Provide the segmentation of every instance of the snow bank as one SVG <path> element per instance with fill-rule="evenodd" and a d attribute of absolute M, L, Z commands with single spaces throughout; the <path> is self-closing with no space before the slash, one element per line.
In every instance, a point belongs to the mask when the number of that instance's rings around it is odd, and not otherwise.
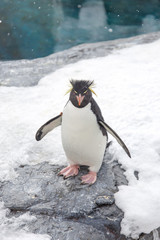
<path fill-rule="evenodd" d="M 147 233 L 160 226 L 160 192 L 159 188 L 160 184 L 160 136 L 159 132 L 160 106 L 160 80 L 159 82 L 160 70 L 159 66 L 160 60 L 160 41 L 148 44 L 140 45 L 117 51 L 106 57 L 81 61 L 77 63 L 68 65 L 47 76 L 41 80 L 37 86 L 25 88 L 5 87 L 0 87 L 0 130 L 1 134 L 0 143 L 1 147 L 0 156 L 0 167 L 1 165 L 0 178 L 2 181 L 15 177 L 14 167 L 24 164 L 34 164 L 45 161 L 62 165 L 66 163 L 65 156 L 61 145 L 60 128 L 56 129 L 50 133 L 40 142 L 35 141 L 34 136 L 37 130 L 44 122 L 57 115 L 62 111 L 69 96 L 63 96 L 68 87 L 68 81 L 70 78 L 95 80 L 96 86 L 95 91 L 99 97 L 96 100 L 100 106 L 105 120 L 120 136 L 124 141 L 130 150 L 133 159 L 129 159 L 123 150 L 115 141 L 112 147 L 112 151 L 125 170 L 125 174 L 128 181 L 128 186 L 121 186 L 118 193 L 115 193 L 116 203 L 124 212 L 124 218 L 122 222 L 122 233 L 132 237 L 137 238 L 141 232 Z M 135 171 L 138 172 L 138 180 L 135 175 Z"/>

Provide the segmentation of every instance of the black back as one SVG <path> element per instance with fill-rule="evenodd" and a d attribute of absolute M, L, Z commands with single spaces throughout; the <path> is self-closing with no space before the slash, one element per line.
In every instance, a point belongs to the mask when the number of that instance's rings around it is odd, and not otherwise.
<path fill-rule="evenodd" d="M 99 121 L 104 121 L 104 119 L 102 115 L 101 111 L 98 105 L 94 99 L 93 100 L 93 96 L 90 101 L 91 105 L 91 109 L 96 116 L 97 120 L 97 124 L 98 123 L 101 130 L 103 135 L 106 136 L 107 136 L 107 140 L 108 139 L 108 135 L 106 129 L 102 126 L 99 124 Z"/>

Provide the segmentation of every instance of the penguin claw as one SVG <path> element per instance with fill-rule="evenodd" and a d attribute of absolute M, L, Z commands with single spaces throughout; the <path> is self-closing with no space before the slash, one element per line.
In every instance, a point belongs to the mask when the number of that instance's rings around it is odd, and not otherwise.
<path fill-rule="evenodd" d="M 97 173 L 92 171 L 89 172 L 89 173 L 81 177 L 82 183 L 83 184 L 87 184 L 91 185 L 96 182 L 97 177 Z"/>
<path fill-rule="evenodd" d="M 77 165 L 72 165 L 70 166 L 69 166 L 61 170 L 58 175 L 63 175 L 64 177 L 64 179 L 72 176 L 76 176 L 78 174 L 79 170 L 79 166 Z"/>

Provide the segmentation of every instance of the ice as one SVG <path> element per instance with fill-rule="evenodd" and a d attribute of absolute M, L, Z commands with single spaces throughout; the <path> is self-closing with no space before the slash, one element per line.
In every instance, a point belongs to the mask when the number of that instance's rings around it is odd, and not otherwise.
<path fill-rule="evenodd" d="M 107 18 L 103 2 L 101 0 L 99 1 L 86 1 L 83 5 L 83 6 L 80 11 L 79 16 L 79 20 L 78 27 L 84 29 L 89 30 L 87 31 L 92 31 L 92 34 L 96 34 L 95 28 L 96 29 L 98 30 L 101 26 L 102 29 L 106 24 L 106 20 Z M 96 17 L 96 22 L 95 19 L 95 15 Z"/>
<path fill-rule="evenodd" d="M 139 45 L 121 50 L 114 51 L 113 54 L 104 57 L 80 61 L 74 64 L 67 65 L 42 79 L 37 86 L 24 88 L 8 87 L 0 87 L 0 130 L 1 134 L 0 143 L 1 147 L 0 156 L 0 177 L 1 181 L 11 179 L 16 176 L 14 168 L 22 164 L 35 164 L 41 162 L 47 161 L 51 164 L 58 164 L 62 165 L 66 164 L 65 156 L 61 144 L 60 127 L 51 132 L 46 136 L 40 142 L 36 142 L 34 136 L 39 127 L 51 118 L 57 115 L 61 112 L 68 99 L 68 95 L 64 96 L 68 86 L 69 79 L 80 79 L 95 80 L 96 86 L 94 90 L 97 94 L 96 100 L 101 108 L 105 121 L 115 130 L 124 141 L 128 147 L 133 159 L 129 159 L 123 150 L 114 139 L 112 150 L 114 156 L 121 163 L 128 181 L 128 186 L 120 186 L 119 191 L 115 196 L 117 206 L 124 211 L 124 218 L 121 224 L 121 233 L 137 239 L 141 232 L 148 233 L 160 226 L 160 193 L 159 189 L 160 183 L 160 137 L 159 130 L 160 108 L 160 80 L 159 82 L 160 70 L 159 66 L 160 58 L 160 39 L 154 43 Z M 138 172 L 138 179 L 133 173 Z"/>
<path fill-rule="evenodd" d="M 155 18 L 153 15 L 148 15 L 144 18 L 143 19 L 142 28 L 142 32 L 146 33 L 158 31 L 160 30 L 160 20 Z"/>
<path fill-rule="evenodd" d="M 61 5 L 57 4 L 56 9 L 57 7 L 58 19 L 60 15 L 62 20 L 63 19 L 59 24 L 58 29 L 57 27 L 56 37 L 58 40 L 55 45 L 54 50 L 56 52 L 73 46 L 79 44 L 83 43 L 90 42 L 104 41 L 104 39 L 111 39 L 106 36 L 106 31 L 104 31 L 104 27 L 106 26 L 106 21 L 107 17 L 103 2 L 102 0 L 96 1 L 92 1 L 88 0 L 90 1 L 85 1 L 85 2 L 80 8 L 78 18 L 76 18 L 72 16 L 66 16 Z M 53 35 L 55 35 L 55 32 L 53 32 Z M 96 22 L 95 19 L 95 15 L 96 17 Z"/>

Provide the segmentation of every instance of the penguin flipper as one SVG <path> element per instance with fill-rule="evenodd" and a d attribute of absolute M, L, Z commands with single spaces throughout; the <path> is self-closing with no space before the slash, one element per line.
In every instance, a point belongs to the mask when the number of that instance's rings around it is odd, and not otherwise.
<path fill-rule="evenodd" d="M 36 140 L 39 141 L 49 132 L 60 125 L 61 125 L 62 119 L 62 113 L 59 113 L 61 114 L 53 118 L 48 121 L 43 125 L 40 127 L 35 136 Z"/>
<path fill-rule="evenodd" d="M 125 144 L 115 131 L 108 125 L 103 121 L 101 120 L 97 121 L 99 122 L 99 124 L 105 128 L 117 141 L 122 147 L 128 156 L 131 158 L 131 155 L 126 145 Z"/>

